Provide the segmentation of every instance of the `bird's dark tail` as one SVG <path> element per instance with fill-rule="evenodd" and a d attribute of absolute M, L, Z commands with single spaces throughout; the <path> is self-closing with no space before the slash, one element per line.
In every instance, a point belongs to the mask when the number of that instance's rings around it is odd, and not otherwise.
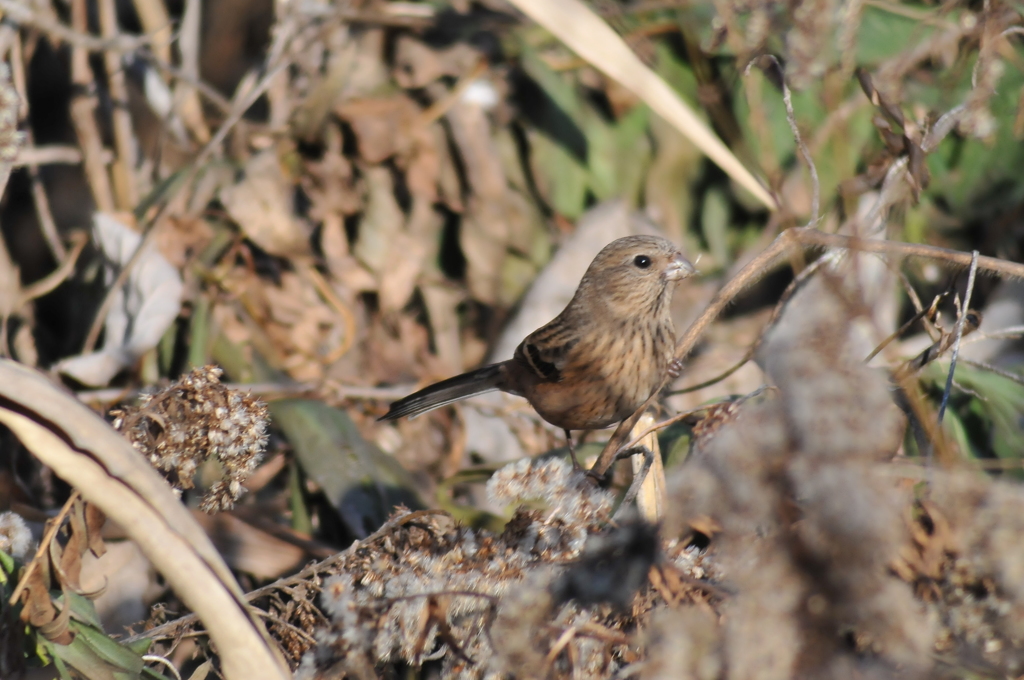
<path fill-rule="evenodd" d="M 504 372 L 501 364 L 492 364 L 434 384 L 391 404 L 390 410 L 378 420 L 391 420 L 406 416 L 413 417 L 445 405 L 479 394 L 499 389 L 504 376 Z"/>

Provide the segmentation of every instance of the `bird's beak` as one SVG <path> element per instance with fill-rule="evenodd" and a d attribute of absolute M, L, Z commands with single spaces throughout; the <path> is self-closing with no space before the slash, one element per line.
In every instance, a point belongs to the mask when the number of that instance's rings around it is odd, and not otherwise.
<path fill-rule="evenodd" d="M 684 279 L 695 275 L 697 271 L 692 263 L 690 263 L 682 254 L 677 253 L 668 266 L 665 271 L 665 276 L 667 280 L 672 281 Z"/>

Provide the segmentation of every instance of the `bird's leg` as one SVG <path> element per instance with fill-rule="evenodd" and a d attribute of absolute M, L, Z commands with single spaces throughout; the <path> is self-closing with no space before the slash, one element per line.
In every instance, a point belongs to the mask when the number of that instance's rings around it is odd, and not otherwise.
<path fill-rule="evenodd" d="M 574 470 L 581 470 L 582 468 L 577 458 L 575 450 L 575 445 L 570 430 L 564 428 L 564 432 L 567 438 L 569 451 L 573 464 Z"/>

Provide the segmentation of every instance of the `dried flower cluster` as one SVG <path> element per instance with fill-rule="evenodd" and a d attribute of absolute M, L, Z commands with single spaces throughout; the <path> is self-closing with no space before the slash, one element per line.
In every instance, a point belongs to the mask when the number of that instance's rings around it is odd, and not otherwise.
<path fill-rule="evenodd" d="M 511 505 L 533 501 L 542 501 L 546 507 L 545 520 L 534 528 L 537 533 L 535 539 L 543 549 L 550 545 L 564 544 L 565 558 L 577 555 L 582 549 L 588 534 L 596 530 L 610 518 L 614 500 L 612 494 L 595 489 L 581 473 L 573 472 L 570 464 L 561 458 L 553 458 L 546 461 L 522 460 L 507 466 L 492 476 L 487 485 L 488 496 L 493 503 Z"/>
<path fill-rule="evenodd" d="M 992 481 L 980 475 L 937 473 L 932 478 L 933 493 L 918 523 L 925 529 L 916 536 L 920 562 L 914 561 L 918 577 L 916 582 L 922 598 L 937 615 L 938 623 L 935 646 L 937 651 L 1013 675 L 1024 673 L 1024 547 L 1020 539 L 1024 531 L 1024 495 L 1018 485 Z"/>
<path fill-rule="evenodd" d="M 582 673 L 582 677 L 601 677 L 637 659 L 630 635 L 638 615 L 653 606 L 655 595 L 648 593 L 634 599 L 636 589 L 645 579 L 658 545 L 654 533 L 640 525 L 609 531 L 606 523 L 611 511 L 611 496 L 596 488 L 564 460 L 513 463 L 495 475 L 488 488 L 494 498 L 516 502 L 544 500 L 544 509 L 519 509 L 501 535 L 459 526 L 443 514 L 412 519 L 380 541 L 360 546 L 347 558 L 342 572 L 324 581 L 321 604 L 333 621 L 331 628 L 318 633 L 319 646 L 304 657 L 299 678 L 375 677 L 374 668 L 401 663 L 415 665 L 440 659 L 443 676 L 464 678 L 537 677 Z M 673 574 L 686 573 L 690 578 L 702 574 L 697 550 L 675 546 L 666 562 Z M 617 600 L 633 607 L 615 607 L 601 602 Z M 622 578 L 606 578 L 613 572 Z"/>
<path fill-rule="evenodd" d="M 17 155 L 20 147 L 24 140 L 24 133 L 18 131 L 19 107 L 20 99 L 10 80 L 10 70 L 8 65 L 0 63 L 0 161 L 12 162 Z"/>
<path fill-rule="evenodd" d="M 193 488 L 193 478 L 201 463 L 213 457 L 223 469 L 223 478 L 211 485 L 202 499 L 200 507 L 207 512 L 228 509 L 245 492 L 241 482 L 259 465 L 267 439 L 266 430 L 268 422 L 267 408 L 261 401 L 220 385 L 221 368 L 206 366 L 194 370 L 179 381 L 154 394 L 144 396 L 139 405 L 114 412 L 114 426 L 165 475 L 177 491 Z"/>
<path fill-rule="evenodd" d="M 22 558 L 26 556 L 32 544 L 32 535 L 24 520 L 20 515 L 10 511 L 0 513 L 0 551 L 17 558 Z"/>

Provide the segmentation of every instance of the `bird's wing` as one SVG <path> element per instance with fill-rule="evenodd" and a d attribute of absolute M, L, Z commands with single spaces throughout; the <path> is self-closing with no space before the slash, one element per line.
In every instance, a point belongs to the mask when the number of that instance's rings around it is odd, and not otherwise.
<path fill-rule="evenodd" d="M 554 382 L 562 379 L 562 372 L 567 363 L 569 352 L 576 343 L 575 337 L 567 334 L 556 332 L 545 327 L 527 337 L 517 348 L 515 354 L 515 360 L 533 373 L 541 380 Z"/>

